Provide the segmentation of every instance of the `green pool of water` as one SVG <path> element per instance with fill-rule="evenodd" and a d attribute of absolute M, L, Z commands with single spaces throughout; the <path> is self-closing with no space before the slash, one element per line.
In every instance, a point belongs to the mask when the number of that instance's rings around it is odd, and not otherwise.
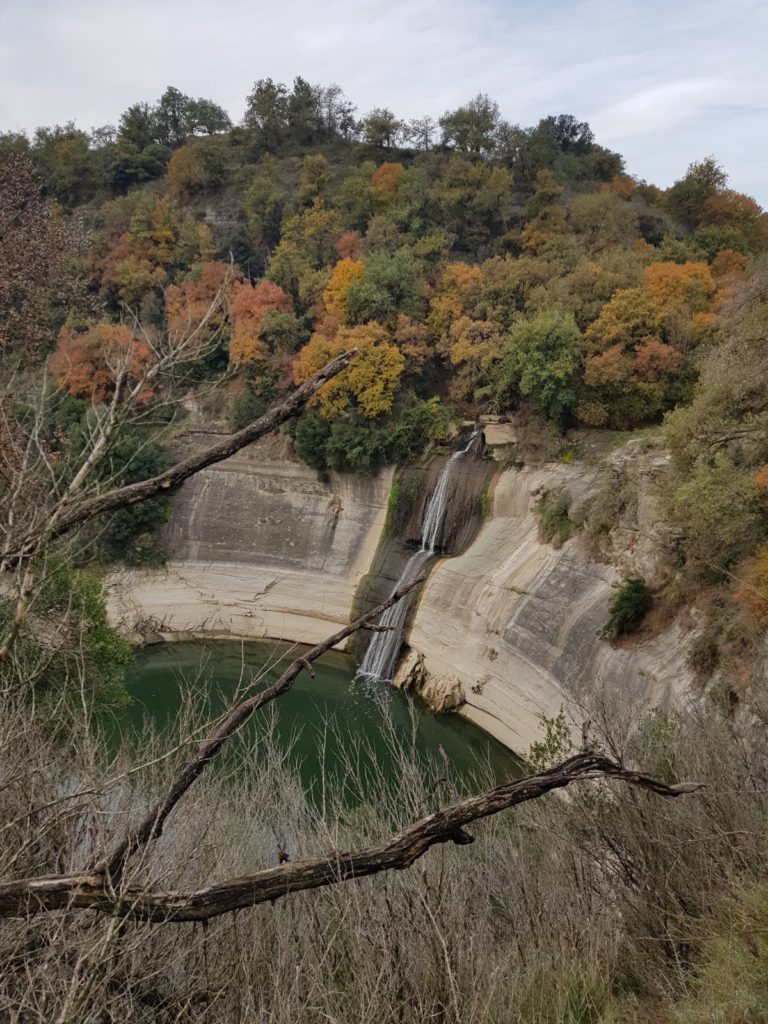
<path fill-rule="evenodd" d="M 422 763 L 434 762 L 444 774 L 445 765 L 471 788 L 476 788 L 481 774 L 500 780 L 519 774 L 518 763 L 509 751 L 477 727 L 454 714 L 437 715 L 390 686 L 354 679 L 355 664 L 350 656 L 331 651 L 314 663 L 316 679 L 302 672 L 290 691 L 254 715 L 245 735 L 246 742 L 259 744 L 259 732 L 274 715 L 273 732 L 280 746 L 288 750 L 307 790 L 314 791 L 322 777 L 344 774 L 348 754 L 359 747 L 365 767 L 394 778 L 398 770 L 391 739 L 412 750 Z M 149 647 L 137 653 L 126 674 L 126 684 L 133 701 L 116 723 L 121 734 L 143 732 L 149 719 L 161 732 L 170 729 L 181 710 L 184 691 L 193 692 L 209 714 L 214 715 L 229 703 L 238 688 L 247 683 L 249 695 L 270 684 L 300 651 L 296 646 L 273 642 L 202 641 Z"/>

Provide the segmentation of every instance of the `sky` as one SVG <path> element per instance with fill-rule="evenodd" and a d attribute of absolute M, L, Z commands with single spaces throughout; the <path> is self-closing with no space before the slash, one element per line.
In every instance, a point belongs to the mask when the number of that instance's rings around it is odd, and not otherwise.
<path fill-rule="evenodd" d="M 73 120 L 85 130 L 118 121 L 121 111 L 137 100 L 155 101 L 167 85 L 217 101 L 238 121 L 254 80 L 267 76 L 290 83 L 297 74 L 318 84 L 338 83 L 362 114 L 376 106 L 388 106 L 401 117 L 438 116 L 482 91 L 497 100 L 506 119 L 527 127 L 548 114 L 569 113 L 590 122 L 599 142 L 624 154 L 628 172 L 665 187 L 684 175 L 688 163 L 713 154 L 729 174 L 729 185 L 768 206 L 768 2 L 764 0 L 351 0 L 119 0 L 0 0 L 0 130 L 23 130 Z"/>

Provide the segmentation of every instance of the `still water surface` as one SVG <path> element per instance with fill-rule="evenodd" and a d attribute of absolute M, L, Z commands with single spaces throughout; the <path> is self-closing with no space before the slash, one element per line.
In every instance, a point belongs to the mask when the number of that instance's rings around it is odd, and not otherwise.
<path fill-rule="evenodd" d="M 264 729 L 264 715 L 274 715 L 274 734 L 281 747 L 288 749 L 307 790 L 316 791 L 320 778 L 343 770 L 345 754 L 362 744 L 365 767 L 396 781 L 397 770 L 391 748 L 391 737 L 412 748 L 423 763 L 433 762 L 444 769 L 447 760 L 454 774 L 472 788 L 476 788 L 475 778 L 482 767 L 499 781 L 519 773 L 518 763 L 509 751 L 477 727 L 454 714 L 437 715 L 390 686 L 354 678 L 355 664 L 349 655 L 332 651 L 314 663 L 315 680 L 303 671 L 290 691 L 255 715 L 246 735 L 248 743 L 258 742 L 259 729 Z M 184 692 L 194 690 L 207 712 L 215 715 L 230 701 L 238 686 L 254 678 L 249 695 L 271 683 L 301 649 L 294 645 L 272 642 L 203 641 L 149 647 L 137 653 L 125 676 L 133 704 L 121 714 L 120 729 L 141 733 L 149 720 L 161 731 L 171 728 L 181 709 Z"/>

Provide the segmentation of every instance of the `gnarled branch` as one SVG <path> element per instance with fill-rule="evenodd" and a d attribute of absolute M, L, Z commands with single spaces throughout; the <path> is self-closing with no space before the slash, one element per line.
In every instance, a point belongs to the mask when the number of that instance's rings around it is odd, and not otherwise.
<path fill-rule="evenodd" d="M 138 886 L 127 886 L 116 893 L 102 874 L 95 872 L 28 879 L 0 886 L 0 917 L 25 916 L 52 910 L 93 910 L 151 922 L 207 921 L 220 915 L 269 902 L 300 891 L 315 889 L 392 870 L 408 868 L 434 845 L 451 842 L 463 845 L 471 841 L 465 826 L 580 780 L 616 779 L 665 797 L 676 797 L 700 788 L 695 784 L 667 785 L 647 775 L 627 769 L 622 765 L 594 752 L 582 751 L 551 769 L 497 787 L 444 808 L 407 826 L 403 831 L 381 844 L 354 851 L 333 850 L 320 857 L 282 864 L 244 877 L 228 879 L 195 891 L 156 891 Z"/>
<path fill-rule="evenodd" d="M 326 382 L 345 369 L 358 350 L 353 349 L 337 357 L 292 392 L 289 397 L 269 410 L 260 418 L 238 431 L 180 461 L 165 471 L 153 477 L 113 489 L 105 493 L 72 504 L 70 508 L 64 508 L 52 529 L 45 528 L 23 537 L 4 553 L 4 567 L 13 567 L 35 550 L 41 538 L 49 540 L 65 535 L 97 516 L 134 504 L 176 489 L 190 477 L 204 469 L 228 458 L 298 414 L 306 404 Z"/>

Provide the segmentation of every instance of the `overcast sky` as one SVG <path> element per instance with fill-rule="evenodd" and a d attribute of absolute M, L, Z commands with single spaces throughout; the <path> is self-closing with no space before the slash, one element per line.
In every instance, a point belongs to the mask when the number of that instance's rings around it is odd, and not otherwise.
<path fill-rule="evenodd" d="M 665 187 L 683 174 L 688 163 L 713 153 L 729 173 L 731 186 L 768 205 L 768 5 L 765 0 L 357 0 L 66 0 L 0 0 L 0 130 L 19 130 L 73 119 L 85 129 L 117 121 L 122 110 L 137 100 L 154 101 L 168 84 L 219 101 L 236 121 L 242 115 L 245 97 L 255 79 L 269 76 L 289 83 L 296 74 L 318 83 L 337 82 L 363 113 L 375 106 L 390 106 L 399 116 L 437 115 L 482 91 L 497 99 L 507 119 L 528 126 L 547 114 L 571 113 L 590 122 L 600 142 L 625 154 L 629 172 Z"/>

